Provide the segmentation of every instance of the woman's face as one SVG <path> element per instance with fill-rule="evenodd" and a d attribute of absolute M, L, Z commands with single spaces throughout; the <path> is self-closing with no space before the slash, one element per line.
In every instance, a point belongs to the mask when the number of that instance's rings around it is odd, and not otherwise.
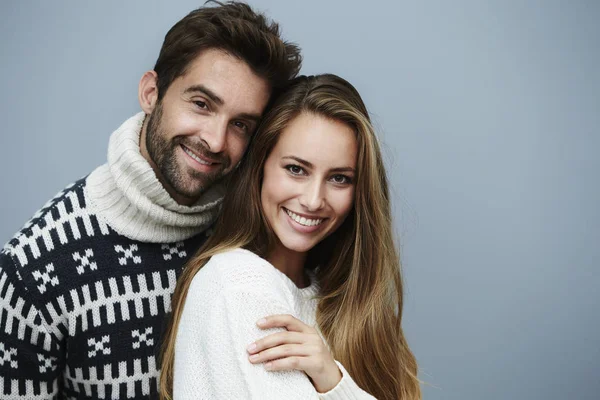
<path fill-rule="evenodd" d="M 346 124 L 311 113 L 304 112 L 290 122 L 280 135 L 279 140 L 265 162 L 261 194 L 263 212 L 279 241 L 280 245 L 295 252 L 306 252 L 338 228 L 342 223 L 352 208 L 354 200 L 357 153 L 356 133 Z"/>

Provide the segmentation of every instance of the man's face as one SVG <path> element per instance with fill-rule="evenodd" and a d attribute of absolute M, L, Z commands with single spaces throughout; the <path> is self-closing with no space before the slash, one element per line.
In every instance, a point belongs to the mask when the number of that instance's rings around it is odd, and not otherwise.
<path fill-rule="evenodd" d="M 203 192 L 234 169 L 242 157 L 269 99 L 270 89 L 268 82 L 254 73 L 246 63 L 224 52 L 210 49 L 202 52 L 187 68 L 185 74 L 175 79 L 169 87 L 161 100 L 155 106 L 148 120 L 145 136 L 141 139 L 142 152 L 151 164 L 163 186 L 179 204 L 192 205 Z"/>

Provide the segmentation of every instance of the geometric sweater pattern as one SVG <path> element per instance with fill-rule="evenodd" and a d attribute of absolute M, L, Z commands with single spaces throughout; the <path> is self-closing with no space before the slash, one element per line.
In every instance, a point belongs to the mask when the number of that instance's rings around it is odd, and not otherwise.
<path fill-rule="evenodd" d="M 176 280 L 185 262 L 205 242 L 206 234 L 200 233 L 187 239 L 169 243 L 155 243 L 133 240 L 116 232 L 86 205 L 85 178 L 69 186 L 44 206 L 0 252 L 0 399 L 141 399 L 156 398 L 159 372 L 158 357 L 161 335 L 165 327 Z"/>

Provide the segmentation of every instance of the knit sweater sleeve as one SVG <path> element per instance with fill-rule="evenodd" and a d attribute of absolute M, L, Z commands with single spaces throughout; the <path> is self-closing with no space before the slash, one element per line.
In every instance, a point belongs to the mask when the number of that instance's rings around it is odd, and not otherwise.
<path fill-rule="evenodd" d="M 338 384 L 338 385 L 326 393 L 319 394 L 319 400 L 376 400 L 376 398 L 360 388 L 353 380 L 342 364 L 336 360 L 336 363 L 342 373 L 342 379 Z"/>
<path fill-rule="evenodd" d="M 58 394 L 58 385 L 60 370 L 56 364 L 61 361 L 59 343 L 49 331 L 39 308 L 35 305 L 30 291 L 28 291 L 19 276 L 17 268 L 10 255 L 3 251 L 0 255 L 0 398 L 4 399 L 25 400 L 39 400 L 54 399 Z"/>
<path fill-rule="evenodd" d="M 374 399 L 356 385 L 342 367 L 343 379 L 336 387 L 326 394 L 319 394 L 305 374 L 300 371 L 267 371 L 262 364 L 254 365 L 249 362 L 246 347 L 255 340 L 284 329 L 260 330 L 256 325 L 256 321 L 266 316 L 276 314 L 295 314 L 292 303 L 278 279 L 256 266 L 225 266 L 225 270 L 235 270 L 234 277 L 223 277 L 214 272 L 219 269 L 212 261 L 194 279 L 190 288 L 178 330 L 175 353 L 174 384 L 174 399 L 181 400 L 202 398 L 219 399 L 243 398 L 248 399 L 325 399 L 329 400 L 348 399 Z"/>

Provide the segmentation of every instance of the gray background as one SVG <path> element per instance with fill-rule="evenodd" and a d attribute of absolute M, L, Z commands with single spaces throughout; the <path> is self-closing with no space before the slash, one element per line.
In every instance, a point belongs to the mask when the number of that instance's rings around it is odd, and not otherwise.
<path fill-rule="evenodd" d="M 304 73 L 334 72 L 352 81 L 362 94 L 381 133 L 394 192 L 395 223 L 402 244 L 407 290 L 404 325 L 410 343 L 419 361 L 426 399 L 597 399 L 600 392 L 600 268 L 600 178 L 600 73 L 600 3 L 595 1 L 372 1 L 365 2 L 256 0 L 251 3 L 280 22 L 286 37 L 300 43 L 305 54 Z M 143 0 L 120 2 L 4 1 L 0 4 L 0 111 L 1 121 L 0 154 L 1 188 L 0 241 L 5 242 L 43 203 L 67 184 L 104 162 L 109 134 L 138 109 L 137 84 L 143 72 L 152 67 L 167 29 L 201 1 L 164 2 Z"/>

